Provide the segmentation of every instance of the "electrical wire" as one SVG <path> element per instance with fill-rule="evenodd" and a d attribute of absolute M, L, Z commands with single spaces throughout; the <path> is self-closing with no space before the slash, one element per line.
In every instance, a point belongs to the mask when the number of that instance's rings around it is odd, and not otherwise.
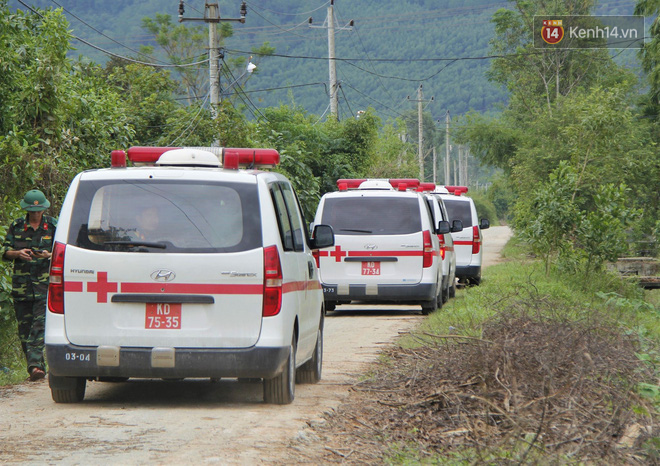
<path fill-rule="evenodd" d="M 342 84 L 346 84 L 349 88 L 358 93 L 358 95 L 368 104 L 365 106 L 370 106 L 366 99 L 368 98 L 376 102 L 383 107 L 381 108 L 395 118 L 403 115 L 395 110 L 379 102 L 374 99 L 372 99 L 364 93 L 359 91 L 353 86 L 350 83 L 350 82 L 345 75 L 342 69 L 340 67 L 339 72 L 342 77 Z M 392 101 L 396 100 L 392 97 L 391 97 Z"/>
<path fill-rule="evenodd" d="M 326 114 L 330 108 L 331 105 L 329 103 L 328 105 L 323 113 L 319 118 L 312 126 L 314 126 L 319 123 Z"/>
<path fill-rule="evenodd" d="M 377 100 L 365 94 L 347 83 L 345 83 L 347 86 L 360 94 L 366 98 L 375 102 L 390 110 L 400 116 L 403 117 L 404 115 L 396 110 Z"/>
<path fill-rule="evenodd" d="M 127 57 L 119 55 L 104 49 L 93 44 L 77 36 L 72 34 L 71 37 L 89 46 L 110 56 L 135 63 L 156 68 L 178 68 L 182 67 L 195 66 L 200 64 L 209 62 L 208 58 L 204 60 L 192 63 L 175 65 L 177 64 L 161 64 L 144 62 Z M 28 5 L 22 0 L 16 0 L 21 4 L 42 18 L 44 18 L 44 16 L 32 7 Z"/>
<path fill-rule="evenodd" d="M 203 110 L 206 103 L 209 100 L 210 94 L 209 92 L 206 96 L 205 100 L 200 105 L 200 107 L 196 114 L 191 120 L 191 121 L 187 127 L 182 131 L 178 137 L 171 142 L 168 146 L 169 147 L 173 146 L 191 127 Z M 196 128 L 199 123 L 198 121 L 194 126 L 193 131 Z"/>
<path fill-rule="evenodd" d="M 269 121 L 268 120 L 254 103 L 250 99 L 242 90 L 241 86 L 238 86 L 238 90 L 237 95 L 243 101 L 247 108 L 249 108 L 249 106 L 245 100 L 247 100 L 252 106 L 261 116 L 265 121 Z M 231 71 L 223 57 L 221 62 L 226 65 L 226 69 L 234 82 L 236 79 Z M 256 115 L 252 111 L 254 118 L 258 119 Z M 243 96 L 240 94 L 243 92 Z M 224 66 L 220 69 L 225 68 Z"/>
<path fill-rule="evenodd" d="M 279 34 L 287 33 L 292 35 L 306 39 L 308 39 L 308 37 L 300 34 L 297 34 L 290 32 L 294 29 L 298 27 L 303 24 L 307 24 L 307 20 L 297 25 L 290 29 L 285 29 L 273 23 L 269 20 L 257 12 L 253 10 L 252 10 L 254 13 L 265 21 L 282 31 Z"/>
<path fill-rule="evenodd" d="M 352 110 L 341 85 L 341 83 L 338 83 L 338 86 L 341 91 L 347 106 L 352 117 L 356 117 L 356 113 L 355 115 Z"/>
<path fill-rule="evenodd" d="M 322 4 L 322 5 L 315 9 L 307 12 L 295 13 L 289 13 L 279 12 L 262 7 L 259 8 L 262 10 L 264 10 L 269 12 L 272 13 L 284 16 L 295 16 L 308 15 L 317 11 L 321 9 L 326 6 L 329 2 L 329 0 Z M 246 2 L 249 7 L 254 11 L 254 7 L 252 2 Z"/>
<path fill-rule="evenodd" d="M 143 52 L 136 50 L 125 45 L 105 34 L 83 20 L 72 12 L 68 10 L 62 5 L 55 0 L 50 1 L 59 7 L 63 10 L 63 11 L 77 20 L 102 36 L 108 39 L 114 43 L 131 51 L 139 55 L 141 55 L 153 60 L 162 61 Z"/>

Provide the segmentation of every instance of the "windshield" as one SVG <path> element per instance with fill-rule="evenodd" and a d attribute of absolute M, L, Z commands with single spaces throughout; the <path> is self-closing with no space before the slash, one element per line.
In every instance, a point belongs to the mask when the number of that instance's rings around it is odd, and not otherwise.
<path fill-rule="evenodd" d="M 259 206 L 256 184 L 231 183 L 152 181 L 83 181 L 78 189 L 70 231 L 69 243 L 86 249 L 146 252 L 230 252 L 252 249 L 261 245 Z"/>
<path fill-rule="evenodd" d="M 414 233 L 421 231 L 421 221 L 419 204 L 417 198 L 407 197 L 347 197 L 343 198 L 327 198 L 324 203 L 322 223 L 332 226 L 335 234 L 346 235 L 397 235 Z"/>
<path fill-rule="evenodd" d="M 463 223 L 463 228 L 467 228 L 473 226 L 471 208 L 469 200 L 449 199 L 443 199 L 445 204 L 450 221 L 459 220 Z"/>

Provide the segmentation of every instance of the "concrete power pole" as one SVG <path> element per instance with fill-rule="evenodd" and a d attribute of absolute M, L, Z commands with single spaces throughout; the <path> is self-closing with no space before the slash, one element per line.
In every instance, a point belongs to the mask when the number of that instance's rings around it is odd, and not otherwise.
<path fill-rule="evenodd" d="M 209 80 L 209 86 L 211 111 L 213 120 L 217 118 L 217 113 L 220 94 L 219 71 L 217 25 L 220 18 L 218 4 L 206 2 L 205 10 L 208 15 L 209 25 Z"/>
<path fill-rule="evenodd" d="M 341 30 L 351 29 L 355 23 L 352 19 L 345 27 L 335 28 L 334 15 L 334 0 L 330 0 L 330 4 L 327 9 L 327 17 L 322 26 L 312 26 L 313 19 L 310 17 L 308 21 L 311 28 L 327 28 L 328 32 L 328 48 L 329 70 L 329 82 L 330 112 L 336 119 L 338 112 L 338 88 L 336 70 L 335 41 L 335 33 L 336 29 Z"/>
<path fill-rule="evenodd" d="M 420 169 L 420 173 L 419 177 L 420 181 L 424 181 L 424 174 L 423 139 L 423 109 L 422 102 L 423 96 L 421 83 L 418 89 L 418 100 L 417 98 L 418 106 L 418 154 Z"/>
<path fill-rule="evenodd" d="M 329 81 L 330 103 L 330 112 L 336 119 L 338 111 L 337 81 L 336 74 L 335 49 L 335 39 L 334 16 L 334 1 L 331 0 L 327 10 L 328 49 L 329 67 Z"/>
<path fill-rule="evenodd" d="M 433 167 L 433 183 L 436 184 L 437 184 L 437 180 L 436 153 L 436 149 L 435 144 L 432 149 Z"/>
<path fill-rule="evenodd" d="M 417 99 L 410 99 L 410 96 L 407 97 L 408 101 L 414 102 L 418 102 L 418 151 L 419 173 L 419 177 L 420 181 L 424 181 L 424 163 L 423 140 L 423 109 L 422 102 L 431 102 L 435 99 L 432 97 L 427 101 L 423 100 L 422 85 L 420 85 L 418 89 Z"/>
<path fill-rule="evenodd" d="M 444 179 L 445 181 L 445 185 L 451 185 L 450 174 L 450 136 L 449 131 L 450 117 L 449 110 L 447 110 L 446 115 L 446 139 L 445 144 L 446 148 L 445 163 L 445 175 Z"/>
<path fill-rule="evenodd" d="M 178 12 L 178 22 L 189 21 L 202 21 L 209 24 L 209 88 L 212 117 L 217 119 L 217 111 L 220 93 L 219 78 L 219 61 L 218 46 L 217 25 L 220 21 L 224 22 L 230 21 L 244 23 L 247 10 L 246 2 L 243 1 L 240 8 L 240 18 L 221 18 L 219 10 L 218 3 L 206 0 L 205 5 L 205 12 L 203 18 L 184 18 L 184 1 L 180 0 Z"/>

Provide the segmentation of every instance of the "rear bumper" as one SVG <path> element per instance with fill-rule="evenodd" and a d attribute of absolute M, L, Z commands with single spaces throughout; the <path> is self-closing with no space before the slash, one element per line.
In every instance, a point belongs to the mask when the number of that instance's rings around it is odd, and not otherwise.
<path fill-rule="evenodd" d="M 325 302 L 352 301 L 350 300 L 361 301 L 392 302 L 409 303 L 418 303 L 431 300 L 438 294 L 437 284 L 393 285 L 378 285 L 368 286 L 363 284 L 355 285 L 347 285 L 326 284 L 322 284 Z"/>
<path fill-rule="evenodd" d="M 479 278 L 481 275 L 481 266 L 456 266 L 456 278 Z"/>
<path fill-rule="evenodd" d="M 138 348 L 100 347 L 78 346 L 70 345 L 46 345 L 46 354 L 50 373 L 56 376 L 93 378 L 98 377 L 174 378 L 197 377 L 212 377 L 273 378 L 282 372 L 289 355 L 289 347 L 254 347 L 243 349 L 227 349 L 205 348 L 201 349 L 179 348 Z M 116 355 L 116 361 L 107 355 Z"/>

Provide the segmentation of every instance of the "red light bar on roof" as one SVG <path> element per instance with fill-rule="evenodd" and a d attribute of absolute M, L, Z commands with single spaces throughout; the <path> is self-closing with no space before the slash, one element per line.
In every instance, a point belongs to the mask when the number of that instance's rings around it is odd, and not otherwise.
<path fill-rule="evenodd" d="M 256 149 L 252 148 L 223 148 L 222 153 L 223 167 L 229 169 L 238 169 L 239 167 L 274 166 L 280 163 L 280 156 L 277 150 L 260 148 Z"/>
<path fill-rule="evenodd" d="M 196 147 L 188 149 L 202 150 L 217 154 L 221 151 L 222 155 L 223 167 L 237 169 L 240 167 L 267 166 L 273 166 L 278 165 L 281 157 L 276 149 L 233 148 L 203 147 Z M 187 149 L 184 147 L 156 147 L 136 146 L 128 149 L 128 159 L 134 163 L 148 163 L 155 164 L 164 153 L 171 150 L 182 149 Z"/>
<path fill-rule="evenodd" d="M 461 196 L 460 195 L 468 192 L 468 187 L 464 186 L 445 186 L 446 189 L 451 193 L 457 196 Z"/>
<path fill-rule="evenodd" d="M 339 190 L 355 189 L 359 188 L 362 183 L 366 181 L 366 179 L 338 179 L 337 181 L 337 185 Z"/>
<path fill-rule="evenodd" d="M 418 193 L 419 192 L 429 192 L 434 191 L 436 187 L 434 183 L 430 182 L 421 182 L 417 188 Z"/>
<path fill-rule="evenodd" d="M 404 191 L 407 189 L 416 189 L 420 185 L 420 181 L 417 179 L 390 179 L 389 182 L 392 186 L 394 188 L 400 191 Z"/>
<path fill-rule="evenodd" d="M 126 153 L 122 150 L 115 150 L 111 152 L 111 168 L 119 168 L 126 167 L 127 164 L 126 159 Z"/>
<path fill-rule="evenodd" d="M 165 152 L 176 149 L 181 149 L 181 147 L 157 147 L 137 146 L 129 148 L 127 153 L 130 161 L 134 163 L 153 163 L 157 162 L 161 155 Z"/>

